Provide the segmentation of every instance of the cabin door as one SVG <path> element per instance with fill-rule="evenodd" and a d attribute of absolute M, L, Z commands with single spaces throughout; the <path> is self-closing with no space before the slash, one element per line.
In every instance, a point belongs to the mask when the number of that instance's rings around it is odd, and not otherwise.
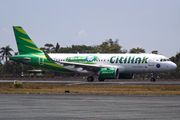
<path fill-rule="evenodd" d="M 155 59 L 152 58 L 148 59 L 147 63 L 148 61 L 148 66 L 154 66 L 154 60 Z"/>
<path fill-rule="evenodd" d="M 44 56 L 39 56 L 39 65 L 44 65 Z"/>

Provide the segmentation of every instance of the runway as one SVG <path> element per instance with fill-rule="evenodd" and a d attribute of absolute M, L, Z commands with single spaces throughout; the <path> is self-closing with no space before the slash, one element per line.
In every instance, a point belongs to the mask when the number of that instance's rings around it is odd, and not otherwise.
<path fill-rule="evenodd" d="M 137 120 L 142 119 L 142 120 L 146 119 L 169 120 L 169 119 L 174 120 L 179 120 L 180 116 L 180 96 L 157 96 L 151 95 L 153 96 L 144 95 L 146 96 L 138 95 L 94 95 L 72 94 L 55 94 L 57 95 L 51 94 L 0 94 L 0 107 L 1 105 L 0 114 L 0 120 L 3 119 L 12 120 L 10 119 L 21 120 L 29 120 L 33 119 L 42 120 L 58 120 L 60 119 L 67 120 L 71 119 L 76 120 L 114 120 L 121 119 L 125 120 L 126 119 Z M 61 84 L 94 85 L 105 85 L 109 84 L 116 85 L 122 84 L 120 85 L 180 85 L 180 82 L 174 81 L 167 82 L 167 81 L 158 82 L 140 81 L 115 82 L 94 82 L 72 81 L 38 81 L 22 80 L 18 80 L 18 82 L 29 83 L 55 84 Z M 0 80 L 0 83 L 13 83 L 15 80 Z"/>
<path fill-rule="evenodd" d="M 118 95 L 91 95 L 67 94 L 47 95 L 37 94 L 39 95 L 31 94 L 27 95 L 23 94 L 16 94 L 18 95 L 10 94 L 0 94 L 0 107 L 1 105 L 0 114 L 0 119 L 4 119 L 9 120 L 13 119 L 16 120 L 30 120 L 34 119 L 39 120 L 58 120 L 60 119 L 67 120 L 71 119 L 76 120 L 105 120 L 126 119 L 137 120 L 142 119 L 142 120 L 146 119 L 167 120 L 179 120 L 180 116 L 180 96 L 140 96 Z"/>
<path fill-rule="evenodd" d="M 34 83 L 49 84 L 72 84 L 87 85 L 180 85 L 180 81 L 158 81 L 154 82 L 146 81 L 131 81 L 123 82 L 125 81 L 121 82 L 123 81 L 119 82 L 107 82 L 109 81 L 101 82 L 92 82 L 76 81 L 53 81 L 49 80 L 47 81 L 29 80 L 17 80 L 18 82 L 27 83 Z M 0 80 L 0 83 L 14 83 L 14 80 Z"/>

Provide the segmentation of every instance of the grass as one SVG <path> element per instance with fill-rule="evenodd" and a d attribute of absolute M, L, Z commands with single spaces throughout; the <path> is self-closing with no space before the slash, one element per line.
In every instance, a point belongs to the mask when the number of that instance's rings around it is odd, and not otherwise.
<path fill-rule="evenodd" d="M 65 91 L 69 91 L 70 94 L 109 94 L 128 95 L 180 95 L 180 85 L 75 85 L 69 84 L 65 85 L 59 84 L 40 84 L 26 83 L 22 84 L 22 87 L 17 87 L 13 85 L 15 84 L 9 83 L 0 83 L 0 94 L 66 94 Z"/>

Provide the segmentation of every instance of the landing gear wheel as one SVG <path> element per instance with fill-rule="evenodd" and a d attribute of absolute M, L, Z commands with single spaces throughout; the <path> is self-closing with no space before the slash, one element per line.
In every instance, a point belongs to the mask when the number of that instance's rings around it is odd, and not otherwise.
<path fill-rule="evenodd" d="M 155 74 L 151 73 L 151 82 L 155 82 L 156 80 L 154 77 L 154 75 Z"/>
<path fill-rule="evenodd" d="M 94 80 L 95 79 L 91 76 L 90 75 L 87 79 L 88 82 L 93 82 Z"/>
<path fill-rule="evenodd" d="M 153 76 L 151 79 L 151 82 L 155 82 L 156 80 Z"/>
<path fill-rule="evenodd" d="M 104 79 L 100 77 L 98 77 L 98 79 L 101 83 L 102 82 L 106 79 Z"/>

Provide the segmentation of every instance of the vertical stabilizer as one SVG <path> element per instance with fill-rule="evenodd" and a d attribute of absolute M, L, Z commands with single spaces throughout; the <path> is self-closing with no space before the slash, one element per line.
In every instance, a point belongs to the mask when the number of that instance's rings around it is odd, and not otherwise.
<path fill-rule="evenodd" d="M 18 50 L 20 55 L 32 53 L 43 53 L 34 43 L 26 33 L 23 29 L 22 27 L 18 26 L 13 26 L 13 28 L 17 44 Z"/>

